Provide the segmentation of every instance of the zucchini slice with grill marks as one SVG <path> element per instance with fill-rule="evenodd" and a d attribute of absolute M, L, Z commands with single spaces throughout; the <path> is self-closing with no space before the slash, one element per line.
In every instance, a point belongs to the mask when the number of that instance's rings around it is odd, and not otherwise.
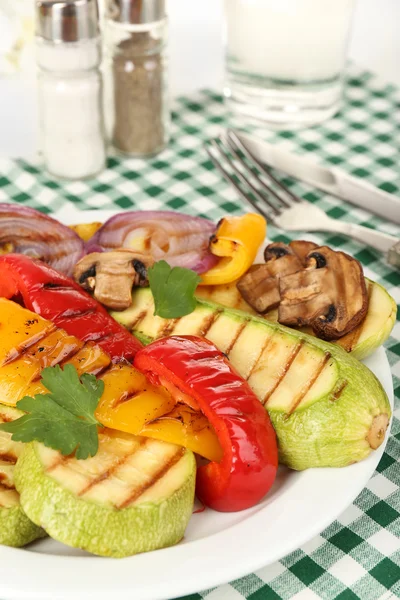
<path fill-rule="evenodd" d="M 11 440 L 11 434 L 6 432 L 0 431 L 0 544 L 15 547 L 21 547 L 37 539 L 46 535 L 42 528 L 38 527 L 29 519 L 21 508 L 19 495 L 15 488 L 14 479 L 15 465 L 23 449 L 23 444 L 19 442 L 15 442 Z M 20 411 L 0 404 L 0 422 L 2 423 L 14 420 L 22 415 Z"/>
<path fill-rule="evenodd" d="M 94 457 L 80 461 L 73 457 L 64 457 L 60 453 L 35 442 L 26 445 L 17 465 L 15 475 L 16 486 L 21 495 L 21 504 L 27 515 L 53 538 L 72 547 L 83 549 L 102 556 L 123 557 L 176 544 L 182 539 L 193 508 L 196 466 L 193 453 L 173 444 L 104 429 L 99 434 L 99 451 Z"/>
<path fill-rule="evenodd" d="M 369 297 L 368 311 L 362 322 L 352 331 L 336 341 L 332 342 L 342 347 L 360 361 L 370 355 L 387 340 L 395 324 L 397 311 L 396 303 L 383 286 L 366 278 L 366 284 Z M 242 297 L 235 283 L 215 286 L 199 286 L 195 294 L 199 299 L 223 305 L 224 307 L 242 310 L 247 314 L 258 315 L 253 309 Z M 261 316 L 272 322 L 278 322 L 278 309 L 273 309 Z M 302 328 L 300 330 L 310 335 L 315 336 L 311 328 Z"/>
<path fill-rule="evenodd" d="M 380 383 L 369 369 L 338 346 L 256 316 L 200 300 L 192 313 L 179 319 L 164 319 L 154 316 L 154 302 L 149 288 L 134 291 L 132 306 L 125 311 L 112 313 L 113 317 L 128 328 L 145 343 L 167 335 L 197 335 L 206 337 L 224 352 L 237 370 L 247 381 L 270 415 L 277 434 L 281 462 L 295 469 L 328 466 L 344 466 L 363 459 L 383 442 L 391 411 L 388 399 Z"/>

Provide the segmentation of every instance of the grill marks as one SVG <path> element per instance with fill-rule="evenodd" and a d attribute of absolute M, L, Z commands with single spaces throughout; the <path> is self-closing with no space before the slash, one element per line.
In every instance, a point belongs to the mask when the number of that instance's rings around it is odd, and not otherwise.
<path fill-rule="evenodd" d="M 124 464 L 141 448 L 148 442 L 147 438 L 141 438 L 140 443 L 134 450 L 126 454 L 117 460 L 114 465 L 104 472 L 100 474 L 94 479 L 84 488 L 79 492 L 78 496 L 82 496 L 92 489 L 97 485 L 101 483 L 115 474 L 118 469 Z"/>
<path fill-rule="evenodd" d="M 198 332 L 199 337 L 200 336 L 205 337 L 207 333 L 210 329 L 219 316 L 221 312 L 221 311 L 217 310 L 211 314 L 205 319 L 203 324 L 200 328 Z"/>
<path fill-rule="evenodd" d="M 147 315 L 148 311 L 147 309 L 140 311 L 133 320 L 129 323 L 129 327 L 132 329 L 136 327 L 143 319 L 146 315 Z"/>
<path fill-rule="evenodd" d="M 225 350 L 225 355 L 226 353 L 229 357 L 229 354 L 237 341 L 240 335 L 247 325 L 247 321 L 245 321 L 238 329 L 235 336 L 234 337 L 231 341 L 229 345 Z"/>
<path fill-rule="evenodd" d="M 347 385 L 347 381 L 342 380 L 339 384 L 334 390 L 329 399 L 333 402 L 336 402 L 340 397 Z"/>
<path fill-rule="evenodd" d="M 292 405 L 286 415 L 289 416 L 294 412 L 301 402 L 318 378 L 322 372 L 325 366 L 330 359 L 331 355 L 328 353 L 326 353 L 324 358 L 321 361 L 318 367 L 312 377 L 308 381 L 307 385 L 302 388 L 300 392 L 295 399 Z"/>
<path fill-rule="evenodd" d="M 113 407 L 114 409 L 122 404 L 123 404 L 131 400 L 132 400 L 143 392 L 143 388 L 138 390 L 130 390 L 122 393 L 120 397 L 116 399 L 114 403 L 113 402 Z"/>
<path fill-rule="evenodd" d="M 176 319 L 171 319 L 165 320 L 164 324 L 163 325 L 158 334 L 159 337 L 165 337 L 171 334 L 176 326 L 180 319 L 178 318 L 174 318 Z"/>
<path fill-rule="evenodd" d="M 174 465 L 178 463 L 183 456 L 185 452 L 185 448 L 179 448 L 175 454 L 165 463 L 160 468 L 160 469 L 153 474 L 151 479 L 141 486 L 134 490 L 132 494 L 125 500 L 116 507 L 120 509 L 126 508 L 136 501 L 141 496 L 154 485 L 163 477 L 167 474 L 167 473 Z"/>
<path fill-rule="evenodd" d="M 11 453 L 12 452 L 0 452 L 0 461 L 11 464 L 11 465 L 15 465 L 17 461 L 17 457 L 16 455 Z M 1 481 L 2 474 L 0 471 L 0 479 Z"/>
<path fill-rule="evenodd" d="M 274 385 L 263 398 L 262 403 L 266 406 L 268 403 L 268 401 L 274 392 L 278 387 L 286 375 L 290 368 L 293 362 L 300 351 L 304 343 L 302 339 L 299 344 L 296 345 L 290 355 L 285 364 L 280 372 L 279 376 L 276 380 Z"/>
<path fill-rule="evenodd" d="M 12 349 L 8 354 L 3 361 L 0 366 L 5 366 L 12 363 L 25 355 L 31 347 L 40 342 L 43 341 L 52 333 L 57 329 L 55 325 L 51 324 L 51 325 L 39 333 L 35 335 L 33 335 L 24 343 L 19 344 L 17 347 Z"/>
<path fill-rule="evenodd" d="M 85 461 L 78 461 L 73 456 L 65 457 L 57 455 L 56 460 L 52 460 L 46 469 L 46 473 L 58 481 L 61 473 L 52 475 L 52 471 L 60 467 L 62 468 L 62 481 L 68 481 L 68 472 L 71 472 L 73 478 L 78 472 L 83 481 L 74 491 L 78 497 L 88 501 L 111 504 L 117 509 L 124 509 L 135 503 L 170 471 L 181 460 L 185 453 L 185 449 L 148 438 L 142 437 L 136 438 L 137 443 L 127 445 L 122 452 L 118 452 L 117 448 L 113 449 L 113 443 L 107 434 L 100 434 L 99 454 L 95 457 L 88 460 L 86 472 Z M 115 460 L 110 460 L 113 456 L 115 450 Z"/>
<path fill-rule="evenodd" d="M 38 359 L 40 363 L 40 369 L 36 375 L 32 380 L 32 382 L 40 381 L 41 375 L 41 370 L 47 366 L 53 366 L 57 365 L 62 366 L 68 361 L 72 360 L 75 356 L 79 354 L 84 344 L 69 345 L 65 344 L 63 348 L 62 340 L 58 343 L 46 353 L 46 356 L 41 357 Z M 57 349 L 57 345 L 61 346 L 60 347 L 60 353 L 51 360 L 51 356 Z M 50 360 L 45 360 L 48 356 Z"/>
<path fill-rule="evenodd" d="M 6 414 L 2 413 L 0 413 L 0 422 L 6 423 L 8 422 L 12 422 L 14 419 L 10 416 Z"/>

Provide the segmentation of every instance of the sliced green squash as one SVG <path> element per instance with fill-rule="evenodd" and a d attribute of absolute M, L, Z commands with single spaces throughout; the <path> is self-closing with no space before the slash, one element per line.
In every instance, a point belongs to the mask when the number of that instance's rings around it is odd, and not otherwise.
<path fill-rule="evenodd" d="M 149 288 L 134 291 L 132 307 L 124 311 L 111 313 L 113 317 L 130 330 L 145 343 L 166 335 L 199 335 L 207 338 L 226 354 L 236 369 L 246 380 L 268 411 L 277 433 L 281 462 L 295 469 L 328 466 L 343 466 L 362 459 L 382 443 L 391 412 L 388 399 L 380 383 L 368 368 L 338 346 L 256 316 L 200 300 L 194 312 L 179 319 L 163 319 L 154 315 L 153 297 Z"/>
<path fill-rule="evenodd" d="M 181 540 L 192 513 L 194 496 L 196 466 L 194 456 L 191 451 L 166 442 L 120 433 L 106 429 L 99 432 L 99 451 L 94 457 L 80 461 L 73 457 L 64 457 L 59 453 L 36 442 L 27 445 L 18 461 L 15 472 L 16 487 L 20 493 L 22 507 L 32 521 L 43 528 L 53 538 L 72 547 L 83 549 L 102 556 L 123 557 L 173 545 Z"/>
<path fill-rule="evenodd" d="M 333 343 L 341 346 L 359 360 L 365 358 L 371 354 L 388 339 L 396 321 L 397 307 L 395 301 L 385 289 L 380 285 L 367 279 L 366 282 L 369 295 L 369 305 L 367 315 L 360 325 L 351 332 Z M 257 314 L 252 308 L 242 297 L 235 283 L 215 286 L 199 286 L 195 295 L 200 299 L 220 304 L 228 308 L 238 309 L 253 315 Z M 270 321 L 277 322 L 278 316 L 278 310 L 272 310 L 261 316 Z M 311 328 L 298 329 L 313 336 L 315 335 Z"/>
<path fill-rule="evenodd" d="M 21 508 L 19 495 L 15 488 L 14 481 L 15 465 L 23 449 L 23 443 L 11 441 L 11 434 L 0 431 L 0 544 L 15 547 L 21 547 L 37 539 L 46 535 L 44 531 L 33 523 L 26 515 Z M 20 417 L 22 413 L 16 409 L 2 405 L 0 405 L 0 423 L 8 422 Z"/>

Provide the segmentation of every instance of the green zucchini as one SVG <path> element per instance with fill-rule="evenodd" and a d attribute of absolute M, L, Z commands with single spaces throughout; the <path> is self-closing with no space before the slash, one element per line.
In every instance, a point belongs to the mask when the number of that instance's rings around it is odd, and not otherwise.
<path fill-rule="evenodd" d="M 15 483 L 20 494 L 22 507 L 32 521 L 43 528 L 53 538 L 72 547 L 80 548 L 101 556 L 124 557 L 176 544 L 182 538 L 193 509 L 196 466 L 193 452 L 169 443 L 121 433 L 105 429 L 99 433 L 99 451 L 94 457 L 80 461 L 73 457 L 64 457 L 59 453 L 36 442 L 26 445 L 15 469 Z"/>
<path fill-rule="evenodd" d="M 371 354 L 388 339 L 396 321 L 397 306 L 394 300 L 386 290 L 380 285 L 367 279 L 366 282 L 369 295 L 369 305 L 367 314 L 362 323 L 351 332 L 335 342 L 356 358 L 362 360 Z M 197 298 L 221 304 L 229 308 L 239 309 L 254 315 L 258 314 L 245 301 L 236 287 L 236 283 L 226 285 L 212 286 L 199 286 L 196 293 Z M 261 316 L 273 322 L 277 322 L 278 310 L 272 310 Z M 310 335 L 315 335 L 310 327 L 301 330 Z"/>
<path fill-rule="evenodd" d="M 0 544 L 15 547 L 21 547 L 29 543 L 38 538 L 45 536 L 45 532 L 41 528 L 36 526 L 26 515 L 21 508 L 19 495 L 15 488 L 14 479 L 15 465 L 23 449 L 23 444 L 19 442 L 15 442 L 11 440 L 11 434 L 0 431 Z M 16 409 L 2 405 L 0 405 L 0 423 L 8 422 L 20 417 L 22 413 Z"/>
<path fill-rule="evenodd" d="M 309 467 L 344 466 L 364 458 L 383 441 L 391 412 L 389 401 L 380 383 L 368 368 L 338 346 L 262 318 L 198 299 L 196 310 L 190 314 L 179 319 L 164 319 L 154 316 L 154 304 L 151 292 L 148 288 L 135 290 L 131 307 L 123 312 L 113 312 L 112 316 L 145 343 L 167 335 L 197 335 L 206 337 L 228 356 L 233 365 L 246 380 L 268 411 L 277 433 L 281 462 L 292 468 L 301 470 Z"/>

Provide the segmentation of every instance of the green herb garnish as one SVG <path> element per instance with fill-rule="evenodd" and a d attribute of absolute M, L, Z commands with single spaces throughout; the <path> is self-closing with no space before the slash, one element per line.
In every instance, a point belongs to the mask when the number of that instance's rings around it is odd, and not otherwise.
<path fill-rule="evenodd" d="M 104 389 L 104 382 L 89 374 L 84 374 L 79 378 L 75 366 L 67 364 L 62 371 L 59 365 L 42 369 L 42 384 L 49 390 L 50 394 L 38 394 L 34 397 L 26 396 L 17 402 L 16 407 L 27 414 L 14 421 L 6 423 L 0 425 L 0 430 L 10 432 L 14 441 L 26 442 L 37 441 L 66 455 L 75 454 L 77 459 L 85 459 L 96 454 L 98 450 L 98 426 L 102 426 L 94 416 L 97 406 Z"/>
<path fill-rule="evenodd" d="M 189 269 L 178 267 L 171 268 L 166 261 L 159 261 L 148 269 L 148 275 L 150 287 L 153 295 L 155 306 L 154 314 L 163 318 L 178 318 L 184 316 L 193 312 L 196 306 L 195 291 L 201 279 L 195 272 Z"/>

